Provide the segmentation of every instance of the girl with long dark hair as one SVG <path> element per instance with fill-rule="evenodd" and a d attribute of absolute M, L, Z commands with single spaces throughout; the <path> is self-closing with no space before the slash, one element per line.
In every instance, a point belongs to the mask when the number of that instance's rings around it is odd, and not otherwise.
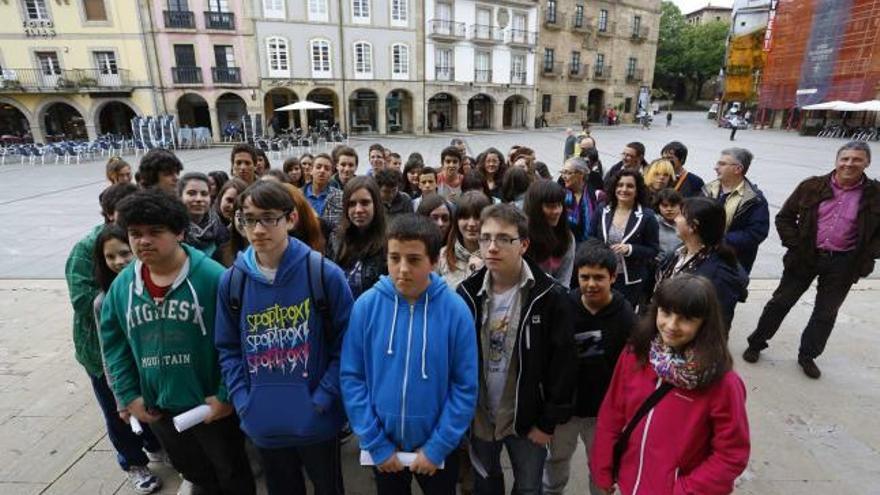
<path fill-rule="evenodd" d="M 436 272 L 443 277 L 447 284 L 454 289 L 465 279 L 483 266 L 483 262 L 479 244 L 479 240 L 481 224 L 480 217 L 483 209 L 491 205 L 492 201 L 483 193 L 479 191 L 467 191 L 457 199 L 451 227 L 445 245 L 441 250 Z"/>
<path fill-rule="evenodd" d="M 502 179 L 507 169 L 507 165 L 505 162 L 503 153 L 495 148 L 489 148 L 478 157 L 477 166 L 477 171 L 482 175 L 488 186 L 492 197 L 501 198 L 501 189 Z"/>
<path fill-rule="evenodd" d="M 427 217 L 441 230 L 441 239 L 446 239 L 451 229 L 451 223 L 453 208 L 447 200 L 438 194 L 434 193 L 422 197 L 416 210 L 417 214 Z"/>
<path fill-rule="evenodd" d="M 575 249 L 575 239 L 564 217 L 565 190 L 552 180 L 540 179 L 532 183 L 526 192 L 523 210 L 529 220 L 529 247 L 525 254 L 535 262 L 549 275 L 555 278 L 559 283 L 568 288 L 571 282 Z"/>
<path fill-rule="evenodd" d="M 589 455 L 591 479 L 604 493 L 611 494 L 617 488 L 624 494 L 642 493 L 663 495 L 677 493 L 728 494 L 733 492 L 734 481 L 747 467 L 750 450 L 749 427 L 745 403 L 746 393 L 743 381 L 733 369 L 720 307 L 712 283 L 703 277 L 687 274 L 663 282 L 658 287 L 651 307 L 631 338 L 631 344 L 618 359 L 612 380 L 599 411 L 594 442 Z M 634 417 L 651 396 L 660 399 L 639 418 Z"/>
<path fill-rule="evenodd" d="M 387 274 L 386 245 L 385 233 L 386 229 L 385 214 L 378 187 L 372 178 L 364 176 L 351 178 L 345 186 L 342 199 L 343 213 L 339 228 L 331 239 L 331 257 L 345 272 L 352 294 L 356 298 L 375 284 L 383 274 Z"/>
<path fill-rule="evenodd" d="M 219 246 L 229 240 L 229 232 L 215 211 L 211 208 L 209 179 L 207 175 L 197 172 L 191 172 L 184 175 L 178 183 L 178 194 L 181 200 L 186 207 L 190 218 L 190 224 L 185 233 L 184 242 L 200 250 L 209 256 L 213 256 Z"/>

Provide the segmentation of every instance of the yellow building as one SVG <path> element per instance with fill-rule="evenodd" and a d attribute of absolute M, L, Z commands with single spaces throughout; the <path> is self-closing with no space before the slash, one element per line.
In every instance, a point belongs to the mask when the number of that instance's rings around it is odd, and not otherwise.
<path fill-rule="evenodd" d="M 147 50 L 149 38 L 145 37 L 136 0 L 5 0 L 0 3 L 0 68 L 0 134 L 9 141 L 28 133 L 38 142 L 77 138 L 90 139 L 105 133 L 131 134 L 130 120 L 135 115 L 156 115 L 158 97 L 152 89 Z"/>

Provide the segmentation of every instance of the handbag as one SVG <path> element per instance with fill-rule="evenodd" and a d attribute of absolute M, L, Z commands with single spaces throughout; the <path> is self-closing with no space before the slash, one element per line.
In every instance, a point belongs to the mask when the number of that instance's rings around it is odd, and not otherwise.
<path fill-rule="evenodd" d="M 612 478 L 615 483 L 617 483 L 620 466 L 620 462 L 628 444 L 629 439 L 632 433 L 642 418 L 650 412 L 656 405 L 674 386 L 667 382 L 663 382 L 651 395 L 646 398 L 634 415 L 630 420 L 614 444 L 613 451 Z"/>

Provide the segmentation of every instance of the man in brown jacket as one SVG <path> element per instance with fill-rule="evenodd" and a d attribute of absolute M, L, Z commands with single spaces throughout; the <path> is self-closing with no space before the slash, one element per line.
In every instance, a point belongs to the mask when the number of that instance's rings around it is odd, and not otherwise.
<path fill-rule="evenodd" d="M 873 271 L 875 258 L 880 257 L 880 182 L 867 177 L 864 171 L 870 165 L 871 151 L 867 143 L 855 141 L 843 145 L 837 152 L 835 170 L 829 174 L 809 178 L 799 185 L 776 216 L 776 226 L 783 245 L 788 250 L 783 259 L 784 269 L 779 286 L 765 307 L 755 330 L 748 338 L 749 345 L 742 358 L 751 364 L 757 361 L 789 311 L 818 276 L 816 301 L 811 317 L 801 337 L 798 362 L 807 376 L 816 380 L 822 375 L 814 361 L 823 351 L 834 325 L 838 311 L 853 284 Z"/>

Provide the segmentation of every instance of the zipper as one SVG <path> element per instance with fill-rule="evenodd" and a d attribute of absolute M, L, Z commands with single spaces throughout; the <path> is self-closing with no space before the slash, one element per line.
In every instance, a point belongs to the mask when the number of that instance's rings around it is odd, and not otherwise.
<path fill-rule="evenodd" d="M 514 410 L 514 431 L 516 428 L 519 406 L 519 396 L 523 365 L 523 353 L 522 344 L 519 347 L 519 359 L 520 359 L 517 376 Z M 519 333 L 520 343 L 522 340 L 524 329 L 524 322 L 527 321 L 536 302 L 549 292 L 553 287 L 552 283 L 546 290 L 535 297 L 530 304 L 528 309 L 521 319 L 519 327 Z M 527 341 L 527 346 L 530 346 L 530 341 Z"/>
<path fill-rule="evenodd" d="M 647 436 L 652 420 L 655 409 L 653 408 L 648 414 L 642 436 L 639 455 L 639 465 L 637 475 L 632 494 L 636 495 L 640 484 L 644 459 L 644 454 Z M 658 376 L 655 391 L 661 385 L 662 381 Z"/>
<path fill-rule="evenodd" d="M 408 329 L 407 347 L 405 359 L 405 367 L 402 388 L 401 418 L 400 422 L 401 436 L 401 443 L 404 443 L 405 439 L 406 400 L 408 380 L 409 366 L 411 350 L 412 332 L 414 309 L 414 305 L 410 303 L 409 308 L 410 315 Z"/>

